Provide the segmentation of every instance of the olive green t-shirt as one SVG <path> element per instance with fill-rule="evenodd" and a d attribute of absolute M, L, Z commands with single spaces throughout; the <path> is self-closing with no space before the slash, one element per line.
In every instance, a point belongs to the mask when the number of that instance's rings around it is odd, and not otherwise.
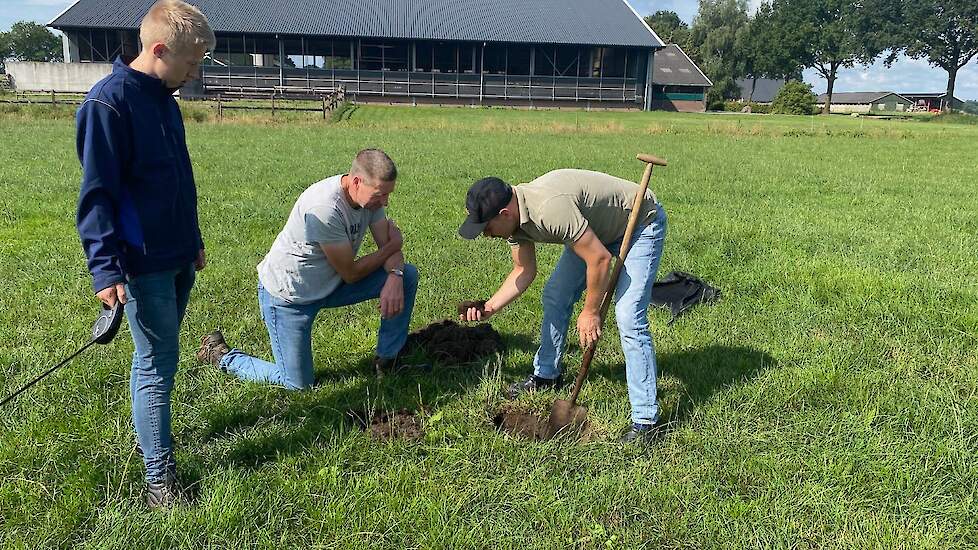
<path fill-rule="evenodd" d="M 590 228 L 604 245 L 610 245 L 623 237 L 639 186 L 635 183 L 600 172 L 572 169 L 561 169 L 549 172 L 528 183 L 514 186 L 520 213 L 520 225 L 509 240 L 511 246 L 523 242 L 558 243 L 569 245 L 575 242 Z M 638 228 L 647 223 L 654 217 L 657 201 L 653 192 L 647 189 L 638 220 Z"/>

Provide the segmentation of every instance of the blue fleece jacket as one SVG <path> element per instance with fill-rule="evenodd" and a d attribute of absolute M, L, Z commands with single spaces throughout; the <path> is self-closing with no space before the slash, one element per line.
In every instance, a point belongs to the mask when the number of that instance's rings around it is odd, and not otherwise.
<path fill-rule="evenodd" d="M 117 58 L 110 74 L 92 88 L 77 112 L 77 153 L 82 166 L 82 176 L 76 222 L 96 292 L 137 275 L 182 268 L 195 259 L 203 246 L 198 222 L 196 190 L 179 107 L 164 81 L 132 69 Z"/>

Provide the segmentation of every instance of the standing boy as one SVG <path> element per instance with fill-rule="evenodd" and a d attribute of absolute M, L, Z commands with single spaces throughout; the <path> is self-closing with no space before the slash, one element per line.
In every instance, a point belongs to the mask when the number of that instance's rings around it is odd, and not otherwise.
<path fill-rule="evenodd" d="M 179 0 L 161 0 L 151 7 L 140 24 L 141 53 L 129 66 L 117 58 L 111 74 L 94 85 L 77 112 L 77 150 L 83 173 L 77 211 L 77 225 L 97 297 L 109 307 L 123 303 L 135 348 L 131 373 L 132 418 L 146 469 L 146 502 L 151 507 L 170 507 L 178 498 L 171 432 L 170 395 L 178 362 L 179 330 L 196 274 L 206 263 L 198 221 L 196 191 L 180 110 L 171 94 L 198 75 L 201 60 L 216 42 L 205 16 L 196 8 Z"/>

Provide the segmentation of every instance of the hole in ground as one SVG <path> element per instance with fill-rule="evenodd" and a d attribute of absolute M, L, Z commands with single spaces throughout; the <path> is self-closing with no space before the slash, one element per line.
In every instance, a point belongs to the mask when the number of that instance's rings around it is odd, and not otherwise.
<path fill-rule="evenodd" d="M 366 432 L 370 438 L 380 441 L 388 441 L 392 439 L 401 439 L 409 441 L 416 441 L 422 439 L 425 434 L 422 421 L 419 415 L 406 409 L 402 409 L 394 412 L 374 411 L 348 411 L 348 415 L 356 425 Z"/>

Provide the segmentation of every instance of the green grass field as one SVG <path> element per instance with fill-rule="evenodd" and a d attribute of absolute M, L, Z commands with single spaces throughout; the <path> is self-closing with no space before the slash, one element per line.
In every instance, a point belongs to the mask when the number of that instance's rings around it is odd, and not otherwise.
<path fill-rule="evenodd" d="M 132 345 L 126 328 L 111 346 L 94 349 L 0 412 L 0 547 L 441 548 L 968 548 L 978 545 L 978 303 L 977 126 L 842 118 L 372 107 L 357 105 L 329 124 L 314 115 L 285 122 L 187 123 L 210 267 L 200 273 L 182 334 L 182 357 L 174 394 L 174 429 L 181 475 L 197 496 L 188 504 L 160 514 L 142 508 L 142 463 L 134 453 L 127 380 Z M 561 248 L 538 247 L 541 275 L 524 297 L 492 321 L 509 346 L 503 355 L 469 366 L 440 365 L 433 375 L 374 380 L 369 369 L 378 322 L 374 303 L 322 313 L 314 334 L 318 386 L 304 394 L 247 384 L 192 361 L 200 334 L 220 326 L 234 346 L 271 356 L 255 298 L 256 268 L 302 189 L 316 180 L 346 170 L 355 151 L 368 146 L 383 147 L 402 171 L 389 211 L 404 230 L 407 256 L 423 273 L 412 328 L 452 316 L 458 300 L 488 297 L 509 270 L 508 248 L 500 241 L 463 242 L 456 233 L 468 184 L 488 174 L 519 183 L 560 167 L 588 168 L 639 180 L 638 151 L 664 156 L 671 164 L 653 175 L 652 186 L 669 212 L 669 231 L 660 276 L 673 269 L 696 273 L 723 290 L 723 299 L 667 326 L 667 312 L 652 312 L 660 370 L 660 398 L 675 429 L 648 449 L 616 443 L 629 418 L 623 360 L 611 322 L 582 395 L 597 433 L 592 441 L 527 442 L 494 432 L 491 419 L 502 385 L 526 375 L 538 338 L 541 288 Z M 97 310 L 73 220 L 79 177 L 70 110 L 7 108 L 0 117 L 0 394 L 5 395 L 83 343 Z M 377 443 L 346 421 L 345 410 L 369 408 L 425 410 L 427 436 L 419 443 Z M 555 396 L 549 392 L 526 400 L 526 406 L 546 410 Z M 582 353 L 573 346 L 567 364 L 575 372 Z"/>

